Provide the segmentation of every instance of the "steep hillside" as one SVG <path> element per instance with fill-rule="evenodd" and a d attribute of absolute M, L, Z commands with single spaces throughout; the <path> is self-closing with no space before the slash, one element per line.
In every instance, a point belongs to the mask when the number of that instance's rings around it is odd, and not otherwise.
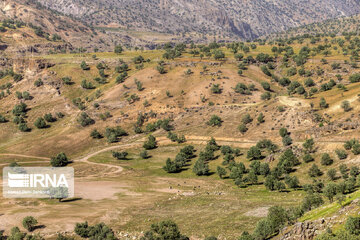
<path fill-rule="evenodd" d="M 325 20 L 326 21 L 311 24 L 289 29 L 285 31 L 280 32 L 271 34 L 265 37 L 269 39 L 280 38 L 289 38 L 307 34 L 311 35 L 315 35 L 324 34 L 328 36 L 334 36 L 341 35 L 344 33 L 352 33 L 350 32 L 359 33 L 360 31 L 360 15 L 357 15 L 349 17 L 341 17 L 341 18 Z"/>
<path fill-rule="evenodd" d="M 335 0 L 316 1 L 284 0 L 279 1 L 269 0 L 238 0 L 234 1 L 220 0 L 207 1 L 203 0 L 179 0 L 173 1 L 163 0 L 159 1 L 149 0 L 134 1 L 130 0 L 115 1 L 111 0 L 64 0 L 58 1 L 36 0 L 43 5 L 60 12 L 71 15 L 95 26 L 112 27 L 142 31 L 149 31 L 176 34 L 197 33 L 201 35 L 215 35 L 219 38 L 228 37 L 246 39 L 253 39 L 274 32 L 278 32 L 289 28 L 342 16 L 349 16 L 360 12 L 360 3 L 356 0 L 339 1 Z"/>

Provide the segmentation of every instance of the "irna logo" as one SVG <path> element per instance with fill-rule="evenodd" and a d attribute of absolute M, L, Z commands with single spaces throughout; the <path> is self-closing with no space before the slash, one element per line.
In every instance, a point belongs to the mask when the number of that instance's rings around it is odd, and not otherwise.
<path fill-rule="evenodd" d="M 10 187 L 21 188 L 26 188 L 31 187 L 29 188 L 46 187 L 69 187 L 68 183 L 64 174 L 16 174 L 8 173 L 8 186 Z"/>

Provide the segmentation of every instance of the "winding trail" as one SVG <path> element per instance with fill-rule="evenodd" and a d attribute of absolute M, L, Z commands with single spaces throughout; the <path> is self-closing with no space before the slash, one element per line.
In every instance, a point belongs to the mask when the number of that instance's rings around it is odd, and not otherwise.
<path fill-rule="evenodd" d="M 106 167 L 110 169 L 117 169 L 108 173 L 112 175 L 122 172 L 124 168 L 120 166 L 106 163 L 100 163 L 89 161 L 89 159 L 101 153 L 121 148 L 126 149 L 137 147 L 141 148 L 143 143 L 146 139 L 145 137 L 134 142 L 125 144 L 123 143 L 117 145 L 109 146 L 104 148 L 88 154 L 84 156 L 73 160 L 73 162 L 83 162 L 88 164 Z M 235 144 L 239 147 L 248 148 L 254 145 L 257 141 L 243 139 L 233 138 L 219 137 L 215 137 L 215 139 L 220 145 L 229 144 Z M 196 136 L 186 135 L 187 143 L 194 144 L 205 144 L 212 138 L 207 136 Z M 50 160 L 50 158 L 37 156 L 26 155 L 22 154 L 4 153 L 0 153 L 0 156 L 10 156 L 27 158 L 40 159 L 48 161 Z M 167 137 L 163 136 L 157 138 L 158 145 L 175 145 L 176 143 L 171 142 Z M 344 143 L 339 141 L 316 141 L 322 143 Z M 30 161 L 26 162 L 24 161 L 23 161 L 17 163 L 42 163 L 45 161 Z M 0 166 L 4 166 L 10 163 L 2 163 Z"/>

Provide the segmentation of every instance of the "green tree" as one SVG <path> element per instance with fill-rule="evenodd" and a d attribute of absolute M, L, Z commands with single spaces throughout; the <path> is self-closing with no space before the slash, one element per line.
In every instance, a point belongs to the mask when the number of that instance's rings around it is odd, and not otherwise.
<path fill-rule="evenodd" d="M 322 156 L 321 160 L 321 164 L 327 166 L 332 164 L 333 162 L 333 160 L 328 153 L 324 153 Z"/>
<path fill-rule="evenodd" d="M 222 122 L 222 120 L 219 116 L 215 115 L 212 115 L 211 118 L 207 123 L 209 126 L 214 126 L 212 127 L 217 126 L 221 126 Z"/>
<path fill-rule="evenodd" d="M 114 53 L 119 54 L 123 52 L 123 49 L 121 45 L 116 45 L 114 49 Z"/>
<path fill-rule="evenodd" d="M 69 162 L 69 160 L 66 155 L 66 154 L 62 152 L 58 154 L 54 157 L 52 157 L 50 162 L 52 167 L 62 167 L 66 166 Z"/>
<path fill-rule="evenodd" d="M 190 239 L 186 236 L 181 234 L 181 233 L 178 227 L 174 222 L 170 220 L 166 220 L 158 223 L 152 224 L 149 230 L 145 232 L 143 237 L 139 238 L 142 240 L 188 240 Z"/>
<path fill-rule="evenodd" d="M 337 193 L 337 185 L 334 183 L 328 183 L 325 187 L 323 191 L 324 195 L 328 198 L 330 202 L 333 202 L 333 200 Z"/>
<path fill-rule="evenodd" d="M 341 103 L 341 108 L 343 108 L 344 112 L 347 112 L 351 110 L 352 109 L 350 105 L 350 102 L 346 100 Z"/>
<path fill-rule="evenodd" d="M 329 106 L 324 97 L 321 97 L 319 104 L 320 108 L 323 109 L 330 107 Z"/>
<path fill-rule="evenodd" d="M 35 122 L 34 121 L 34 125 L 39 129 L 42 129 L 47 127 L 47 125 L 45 121 L 42 117 L 38 117 L 40 118 L 37 118 Z"/>
<path fill-rule="evenodd" d="M 258 147 L 254 146 L 250 148 L 247 153 L 247 158 L 251 160 L 255 160 L 260 159 L 262 158 L 262 154 L 260 149 Z"/>
<path fill-rule="evenodd" d="M 29 231 L 30 232 L 34 230 L 34 228 L 38 222 L 35 218 L 31 216 L 28 216 L 24 218 L 22 222 L 23 227 Z"/>
<path fill-rule="evenodd" d="M 316 164 L 313 164 L 311 168 L 309 169 L 308 173 L 310 177 L 317 177 L 322 175 L 322 172 L 321 171 Z"/>
<path fill-rule="evenodd" d="M 331 181 L 332 179 L 332 181 L 336 179 L 336 175 L 337 173 L 336 169 L 332 168 L 327 171 L 327 176 L 328 176 Z"/>
<path fill-rule="evenodd" d="M 309 138 L 311 139 L 306 139 L 304 143 L 303 144 L 304 149 L 306 153 L 312 153 L 314 150 L 315 143 L 313 139 L 314 138 Z"/>
<path fill-rule="evenodd" d="M 345 229 L 352 234 L 357 235 L 357 236 L 360 235 L 360 217 L 357 217 L 349 216 L 346 221 L 345 225 Z"/>
<path fill-rule="evenodd" d="M 219 166 L 217 168 L 217 172 L 220 178 L 223 178 L 227 173 L 225 169 Z"/>
<path fill-rule="evenodd" d="M 156 138 L 152 135 L 149 135 L 148 139 L 143 145 L 143 147 L 147 150 L 155 149 L 157 146 Z"/>
<path fill-rule="evenodd" d="M 202 159 L 198 159 L 195 163 L 193 169 L 193 171 L 196 175 L 200 176 L 204 175 L 208 175 L 209 173 L 209 167 L 207 163 L 203 160 Z"/>

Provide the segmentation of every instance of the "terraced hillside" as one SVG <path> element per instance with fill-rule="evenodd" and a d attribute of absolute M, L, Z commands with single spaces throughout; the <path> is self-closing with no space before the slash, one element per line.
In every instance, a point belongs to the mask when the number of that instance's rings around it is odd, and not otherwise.
<path fill-rule="evenodd" d="M 101 233 L 108 234 L 108 239 L 149 238 L 150 234 L 160 234 L 153 229 L 144 235 L 152 223 L 170 219 L 177 223 L 182 234 L 192 239 L 201 239 L 212 236 L 222 239 L 246 239 L 248 231 L 256 239 L 278 238 L 295 240 L 299 232 L 296 227 L 304 221 L 338 216 L 327 225 L 335 234 L 357 235 L 345 225 L 347 215 L 358 217 L 357 205 L 359 181 L 359 100 L 360 78 L 358 67 L 358 51 L 360 44 L 359 36 L 348 35 L 329 38 L 312 37 L 290 42 L 266 42 L 198 45 L 167 44 L 161 49 L 151 51 L 125 50 L 118 46 L 111 52 L 72 52 L 68 49 L 24 56 L 8 57 L 11 61 L 1 66 L 0 78 L 0 166 L 56 166 L 56 160 L 64 160 L 64 164 L 75 168 L 76 197 L 72 199 L 6 199 L 0 196 L 0 228 L 8 236 L 20 233 L 10 228 L 21 225 L 22 218 L 33 215 L 41 226 L 30 232 L 21 227 L 19 231 L 32 235 L 38 233 L 48 239 L 56 239 L 58 232 L 68 236 L 101 238 Z M 20 24 L 13 29 L 11 20 L 1 23 L 0 39 L 5 42 L 24 34 L 33 40 L 62 45 L 66 42 L 36 38 L 36 30 Z M 97 224 L 103 231 L 90 231 L 85 221 L 92 225 L 103 222 L 113 230 Z M 327 230 L 318 227 L 317 236 Z M 176 230 L 174 239 L 183 239 Z"/>

